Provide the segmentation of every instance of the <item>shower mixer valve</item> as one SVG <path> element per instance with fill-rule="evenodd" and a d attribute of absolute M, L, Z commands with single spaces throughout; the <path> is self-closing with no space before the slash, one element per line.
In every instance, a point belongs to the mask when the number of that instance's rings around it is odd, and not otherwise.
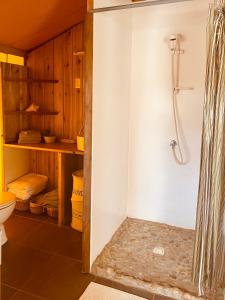
<path fill-rule="evenodd" d="M 177 146 L 177 141 L 176 140 L 172 140 L 170 143 L 170 145 L 173 149 L 174 148 Z"/>

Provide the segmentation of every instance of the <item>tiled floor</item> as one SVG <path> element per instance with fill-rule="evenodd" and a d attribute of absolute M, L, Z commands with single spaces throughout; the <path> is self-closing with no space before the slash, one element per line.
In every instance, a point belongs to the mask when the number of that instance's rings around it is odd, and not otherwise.
<path fill-rule="evenodd" d="M 91 281 L 92 281 L 131 293 L 152 300 L 167 300 L 167 298 L 151 294 L 138 289 L 132 288 L 104 279 L 97 278 L 91 275 L 85 275 L 81 273 L 81 241 L 82 235 L 68 227 L 59 227 L 50 220 L 45 218 L 32 218 L 26 214 L 12 215 L 6 223 L 6 229 L 9 241 L 3 247 L 3 262 L 1 268 L 1 300 L 44 300 L 78 300 L 81 295 Z"/>
<path fill-rule="evenodd" d="M 36 219 L 13 215 L 6 223 L 6 229 L 9 241 L 3 247 L 3 262 L 1 268 L 1 300 L 6 300 L 10 299 L 17 300 L 35 300 L 39 299 L 60 300 L 74 300 L 78 299 L 88 285 L 94 278 L 90 275 L 85 275 L 81 273 L 81 234 L 68 227 L 59 227 L 55 224 Z"/>

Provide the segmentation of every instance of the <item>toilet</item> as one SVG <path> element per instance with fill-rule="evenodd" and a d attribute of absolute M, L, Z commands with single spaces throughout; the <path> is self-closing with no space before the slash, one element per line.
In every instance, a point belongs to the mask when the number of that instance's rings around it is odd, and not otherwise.
<path fill-rule="evenodd" d="M 10 217 L 15 207 L 16 203 L 16 197 L 14 194 L 7 192 L 1 192 L 0 195 L 0 236 L 1 238 L 0 243 L 0 247 L 6 243 L 7 241 L 7 237 L 5 232 L 4 225 L 5 221 Z"/>

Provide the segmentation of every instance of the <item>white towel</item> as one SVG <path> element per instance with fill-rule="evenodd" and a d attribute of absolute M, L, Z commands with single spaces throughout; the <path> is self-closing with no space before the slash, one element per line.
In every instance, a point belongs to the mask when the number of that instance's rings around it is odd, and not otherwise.
<path fill-rule="evenodd" d="M 22 200 L 27 200 L 31 198 L 32 196 L 36 195 L 41 192 L 46 188 L 48 182 L 48 178 L 47 176 L 33 173 L 29 173 L 29 174 L 23 176 L 18 179 L 7 185 L 8 189 L 8 191 L 12 193 L 18 198 Z"/>

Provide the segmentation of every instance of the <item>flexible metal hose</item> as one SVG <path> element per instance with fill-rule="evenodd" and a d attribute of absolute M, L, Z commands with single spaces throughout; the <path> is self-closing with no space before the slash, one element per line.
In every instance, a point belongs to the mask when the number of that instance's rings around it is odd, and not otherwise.
<path fill-rule="evenodd" d="M 171 145 L 174 157 L 176 162 L 181 165 L 185 165 L 186 163 L 183 156 L 179 132 L 179 124 L 177 106 L 177 94 L 178 92 L 177 88 L 179 85 L 179 66 L 180 52 L 179 50 L 177 51 L 172 51 L 171 61 L 172 67 L 172 100 L 173 112 L 174 124 L 175 130 L 176 140 L 171 143 Z M 175 62 L 175 56 L 177 60 Z M 176 67 L 175 69 L 175 65 L 176 63 Z M 175 150 L 177 149 L 178 151 Z"/>

